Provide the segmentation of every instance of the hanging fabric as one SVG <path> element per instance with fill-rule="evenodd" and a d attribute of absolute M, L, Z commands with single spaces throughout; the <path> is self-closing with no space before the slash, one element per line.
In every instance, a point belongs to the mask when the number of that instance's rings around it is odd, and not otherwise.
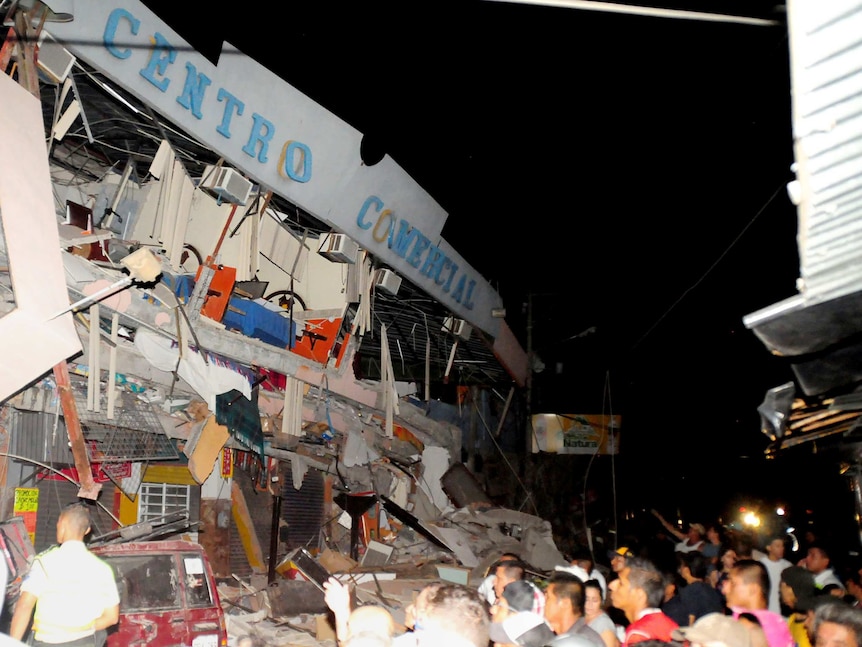
<path fill-rule="evenodd" d="M 385 417 L 385 425 L 384 430 L 386 437 L 393 438 L 393 422 L 394 414 L 398 412 L 398 397 L 394 377 L 394 373 L 391 359 L 386 326 L 384 324 L 381 328 L 381 386 L 383 390 L 383 401 Z"/>

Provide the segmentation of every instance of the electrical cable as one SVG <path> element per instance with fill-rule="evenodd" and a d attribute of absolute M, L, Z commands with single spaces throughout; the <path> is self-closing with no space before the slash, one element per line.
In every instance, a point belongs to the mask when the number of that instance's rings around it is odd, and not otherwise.
<path fill-rule="evenodd" d="M 2 455 L 13 459 L 31 463 L 55 473 L 80 488 L 81 484 L 63 472 L 37 460 L 22 456 L 13 454 L 7 452 L 3 452 Z M 99 501 L 94 501 L 96 505 L 97 505 L 117 523 L 121 528 L 125 525 L 115 516 Z"/>
<path fill-rule="evenodd" d="M 700 285 L 739 241 L 748 230 L 763 213 L 781 191 L 785 188 L 786 184 L 782 182 L 774 192 L 719 256 L 693 284 L 683 292 L 647 330 L 634 344 L 630 350 L 635 350 L 687 295 Z"/>
<path fill-rule="evenodd" d="M 473 406 L 476 410 L 479 418 L 485 428 L 487 434 L 491 439 L 500 455 L 520 486 L 527 496 L 523 504 L 519 508 L 519 512 L 523 507 L 529 501 L 534 512 L 538 517 L 539 513 L 532 495 L 518 475 L 516 471 L 509 461 L 490 429 L 475 401 L 473 401 Z"/>

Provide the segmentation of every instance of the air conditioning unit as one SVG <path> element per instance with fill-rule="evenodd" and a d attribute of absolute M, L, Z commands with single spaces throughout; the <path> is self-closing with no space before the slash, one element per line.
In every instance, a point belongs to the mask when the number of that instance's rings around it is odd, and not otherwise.
<path fill-rule="evenodd" d="M 394 296 L 398 294 L 402 280 L 395 272 L 385 268 L 381 268 L 374 271 L 373 282 L 376 289 L 382 290 Z"/>
<path fill-rule="evenodd" d="M 337 233 L 330 233 L 325 236 L 319 249 L 318 253 L 332 262 L 354 264 L 356 261 L 359 248 L 357 243 L 343 234 Z"/>
<path fill-rule="evenodd" d="M 48 81 L 55 84 L 63 83 L 67 77 L 76 59 L 73 55 L 46 32 L 43 32 L 43 37 L 38 49 L 37 58 L 37 64 L 39 69 Z"/>
<path fill-rule="evenodd" d="M 209 189 L 223 201 L 233 204 L 244 205 L 248 202 L 253 186 L 252 182 L 247 179 L 236 170 L 228 167 L 219 167 L 208 177 L 205 175 L 206 180 L 202 187 Z"/>
<path fill-rule="evenodd" d="M 462 319 L 458 319 L 452 316 L 448 316 L 444 321 L 442 331 L 447 332 L 465 341 L 469 340 L 472 330 L 472 326 Z"/>

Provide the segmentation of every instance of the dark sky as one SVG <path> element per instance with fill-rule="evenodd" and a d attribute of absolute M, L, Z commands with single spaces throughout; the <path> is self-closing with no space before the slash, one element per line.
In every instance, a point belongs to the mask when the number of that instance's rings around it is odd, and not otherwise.
<path fill-rule="evenodd" d="M 534 411 L 623 414 L 622 463 L 625 474 L 645 496 L 691 498 L 697 491 L 720 497 L 721 474 L 733 474 L 735 490 L 792 492 L 794 461 L 762 462 L 765 443 L 756 409 L 768 389 L 793 379 L 789 368 L 770 353 L 742 323 L 743 316 L 795 294 L 799 267 L 796 239 L 797 215 L 784 187 L 793 178 L 788 41 L 783 8 L 770 1 L 676 1 L 675 8 L 774 18 L 783 24 L 767 27 L 656 18 L 478 0 L 453 3 L 355 3 L 334 10 L 328 3 L 266 3 L 215 15 L 212 3 L 183 3 L 149 0 L 145 3 L 213 61 L 225 39 L 366 135 L 365 151 L 388 153 L 450 213 L 443 236 L 498 289 L 507 304 L 507 320 L 527 347 L 525 302 L 532 295 L 533 346 L 547 367 L 536 379 Z"/>

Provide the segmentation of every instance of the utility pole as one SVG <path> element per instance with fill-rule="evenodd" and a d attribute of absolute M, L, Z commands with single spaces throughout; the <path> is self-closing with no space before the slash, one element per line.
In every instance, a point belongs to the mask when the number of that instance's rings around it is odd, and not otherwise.
<path fill-rule="evenodd" d="M 532 408 L 533 357 L 532 331 L 533 325 L 533 294 L 528 292 L 526 333 L 527 335 L 527 360 L 528 364 L 526 376 L 526 396 L 525 411 L 526 415 L 525 434 L 525 456 L 522 462 L 522 476 L 525 472 L 526 462 L 532 452 L 533 429 L 531 412 Z"/>

